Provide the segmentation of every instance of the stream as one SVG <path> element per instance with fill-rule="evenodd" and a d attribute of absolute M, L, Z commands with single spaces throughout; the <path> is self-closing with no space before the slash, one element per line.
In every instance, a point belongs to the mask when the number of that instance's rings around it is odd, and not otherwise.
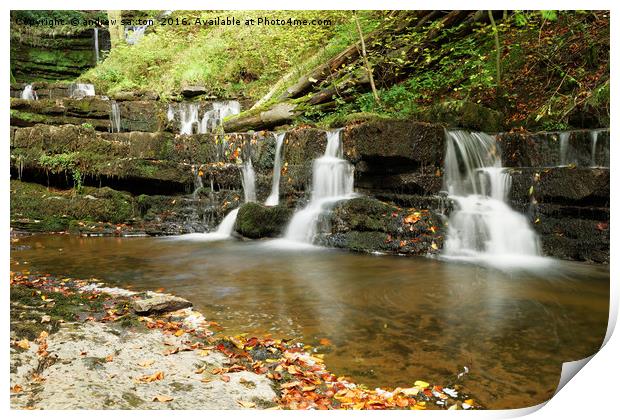
<path fill-rule="evenodd" d="M 551 398 L 559 380 L 562 362 L 584 358 L 594 353 L 601 345 L 607 325 L 609 296 L 609 267 L 553 260 L 543 268 L 504 271 L 464 263 L 419 257 L 364 255 L 317 247 L 286 250 L 268 245 L 268 241 L 222 241 L 210 242 L 160 238 L 83 237 L 41 234 L 21 238 L 11 253 L 11 270 L 27 270 L 83 278 L 95 277 L 109 285 L 141 290 L 162 289 L 192 301 L 196 309 L 223 326 L 225 334 L 245 333 L 294 339 L 316 347 L 324 355 L 328 368 L 338 375 L 344 375 L 370 387 L 410 386 L 419 379 L 442 384 L 452 383 L 465 366 L 470 370 L 461 380 L 465 390 L 488 408 L 514 408 L 534 405 Z"/>

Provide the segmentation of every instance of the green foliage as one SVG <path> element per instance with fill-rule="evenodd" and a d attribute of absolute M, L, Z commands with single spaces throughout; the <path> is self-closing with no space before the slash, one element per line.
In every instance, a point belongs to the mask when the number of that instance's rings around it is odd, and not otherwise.
<path fill-rule="evenodd" d="M 245 97 L 257 99 L 264 95 L 278 79 L 288 72 L 304 66 L 312 65 L 322 58 L 323 53 L 334 54 L 350 42 L 351 30 L 347 27 L 352 13 L 345 11 L 228 11 L 224 12 L 206 11 L 179 11 L 170 15 L 172 19 L 184 17 L 193 22 L 196 17 L 203 20 L 229 16 L 241 19 L 265 17 L 284 19 L 331 19 L 332 26 L 265 26 L 195 26 L 154 26 L 135 46 L 121 45 L 113 49 L 107 58 L 95 68 L 83 75 L 82 80 L 95 83 L 100 92 L 114 93 L 125 90 L 147 90 L 156 92 L 164 99 L 169 98 L 180 90 L 181 86 L 196 84 L 204 85 L 210 95 L 221 97 Z M 372 26 L 365 18 L 364 22 L 368 28 Z M 364 16 L 374 13 L 364 11 Z"/>
<path fill-rule="evenodd" d="M 80 125 L 84 128 L 89 129 L 94 129 L 94 126 L 90 123 L 83 123 Z"/>
<path fill-rule="evenodd" d="M 555 21 L 557 20 L 557 14 L 555 10 L 541 10 L 541 14 L 544 20 Z"/>
<path fill-rule="evenodd" d="M 78 162 L 79 152 L 72 152 L 70 153 L 63 153 L 50 156 L 43 153 L 39 158 L 39 164 L 51 172 L 55 173 L 70 172 L 73 180 L 74 188 L 77 193 L 81 193 L 83 189 L 83 178 L 80 170 L 78 167 Z"/>

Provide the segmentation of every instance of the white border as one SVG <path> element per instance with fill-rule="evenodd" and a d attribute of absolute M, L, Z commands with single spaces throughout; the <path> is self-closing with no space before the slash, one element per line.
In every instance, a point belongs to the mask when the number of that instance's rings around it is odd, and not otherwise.
<path fill-rule="evenodd" d="M 615 19 L 619 3 L 612 1 L 590 0 L 586 2 L 568 1 L 523 0 L 509 1 L 454 1 L 438 0 L 431 2 L 396 0 L 318 0 L 293 4 L 285 0 L 258 1 L 240 0 L 229 0 L 225 2 L 177 0 L 125 1 L 117 0 L 103 1 L 67 0 L 60 2 L 24 0 L 18 2 L 5 0 L 1 5 L 2 21 L 5 25 L 2 38 L 2 74 L 9 78 L 9 9 L 136 9 L 163 10 L 171 8 L 188 10 L 201 9 L 251 9 L 274 10 L 311 9 L 448 9 L 515 9 L 612 10 L 611 57 L 612 69 L 618 69 L 617 43 L 619 39 Z M 611 334 L 617 318 L 618 292 L 617 247 L 611 246 L 611 290 L 610 323 L 604 348 L 590 360 L 586 368 L 566 384 L 564 388 L 546 404 L 528 409 L 478 412 L 430 412 L 392 411 L 388 413 L 370 412 L 329 412 L 328 416 L 419 416 L 495 418 L 520 416 L 535 411 L 530 418 L 535 419 L 555 419 L 607 418 L 612 415 L 617 416 L 617 395 L 619 388 L 620 368 L 617 356 L 620 352 L 620 338 Z M 3 269 L 1 280 L 4 286 L 2 297 L 3 344 L 0 348 L 5 363 L 1 381 L 4 385 L 5 395 L 2 406 L 6 418 L 29 418 L 47 416 L 54 419 L 79 418 L 107 418 L 111 415 L 123 417 L 137 417 L 166 418 L 171 415 L 186 416 L 193 418 L 208 416 L 249 416 L 263 418 L 274 416 L 296 417 L 319 416 L 319 412 L 287 411 L 223 412 L 187 411 L 176 413 L 169 411 L 117 411 L 113 413 L 106 411 L 49 411 L 45 412 L 9 411 L 8 318 L 9 299 L 8 295 L 9 257 L 9 146 L 8 138 L 9 116 L 9 97 L 7 90 L 1 98 L 4 110 L 1 115 L 4 150 L 0 155 L 0 168 L 6 172 L 0 181 L 4 195 L 0 207 L 3 221 L 0 232 Z M 611 219 L 616 214 L 618 177 L 617 172 L 611 171 Z M 612 134 L 619 131 L 616 107 L 612 106 Z M 618 148 L 611 139 L 611 166 L 615 167 L 617 160 L 613 151 Z M 618 89 L 614 79 L 611 97 L 614 104 Z M 612 244 L 617 244 L 617 228 L 611 231 Z"/>

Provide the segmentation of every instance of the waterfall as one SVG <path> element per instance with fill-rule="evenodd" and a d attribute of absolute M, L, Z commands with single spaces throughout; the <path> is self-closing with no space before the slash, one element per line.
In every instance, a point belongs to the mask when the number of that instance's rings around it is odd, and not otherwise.
<path fill-rule="evenodd" d="M 281 172 L 281 150 L 285 136 L 286 136 L 286 132 L 275 134 L 276 140 L 276 147 L 274 161 L 274 165 L 272 179 L 272 185 L 271 192 L 265 203 L 266 206 L 275 206 L 279 204 L 279 187 Z"/>
<path fill-rule="evenodd" d="M 231 237 L 233 232 L 236 220 L 240 207 L 237 207 L 228 213 L 220 223 L 215 231 L 207 233 L 198 233 L 185 235 L 181 235 L 180 239 L 188 240 L 211 241 L 225 240 Z M 250 159 L 248 159 L 241 168 L 242 182 L 244 193 L 244 202 L 256 202 L 255 181 L 255 173 Z M 199 168 L 195 173 L 195 189 L 192 195 L 195 201 L 199 189 L 203 187 L 202 173 Z M 213 194 L 213 179 L 211 179 L 211 190 Z"/>
<path fill-rule="evenodd" d="M 119 104 L 115 101 L 111 101 L 110 120 L 110 129 L 112 133 L 116 132 L 117 133 L 121 132 L 121 118 Z"/>
<path fill-rule="evenodd" d="M 215 132 L 222 122 L 225 117 L 232 115 L 240 114 L 240 103 L 236 101 L 212 102 L 212 109 L 205 111 L 200 118 L 200 102 L 187 102 L 174 106 L 171 103 L 168 108 L 167 115 L 168 121 L 173 121 L 178 114 L 180 121 L 180 134 L 203 134 Z"/>
<path fill-rule="evenodd" d="M 244 200 L 247 204 L 247 202 L 256 202 L 255 178 L 255 174 L 250 157 L 242 166 L 242 184 L 244 192 Z"/>
<path fill-rule="evenodd" d="M 100 56 L 99 53 L 99 42 L 98 29 L 96 26 L 93 31 L 94 47 L 96 61 L 95 62 L 96 64 L 99 63 Z"/>
<path fill-rule="evenodd" d="M 462 131 L 448 131 L 446 137 L 446 146 L 444 188 L 456 205 L 448 220 L 448 230 L 444 250 L 444 256 L 451 258 L 482 260 L 494 265 L 508 265 L 521 262 L 524 257 L 535 257 L 539 255 L 539 243 L 537 235 L 530 226 L 525 216 L 511 209 L 507 202 L 508 196 L 511 186 L 511 178 L 501 165 L 499 146 L 493 137 L 483 133 L 473 133 Z"/>
<path fill-rule="evenodd" d="M 72 83 L 69 87 L 69 96 L 72 98 L 81 99 L 88 96 L 95 96 L 95 90 L 94 85 L 90 84 L 82 83 Z"/>
<path fill-rule="evenodd" d="M 207 234 L 208 238 L 213 240 L 226 239 L 230 237 L 234 229 L 235 223 L 240 207 L 234 209 L 226 215 L 222 221 L 218 226 L 217 231 Z"/>
<path fill-rule="evenodd" d="M 560 161 L 559 165 L 562 166 L 568 165 L 568 152 L 569 144 L 570 132 L 563 132 L 559 134 L 560 140 Z"/>
<path fill-rule="evenodd" d="M 194 103 L 186 103 L 179 109 L 180 121 L 181 124 L 180 129 L 180 134 L 194 134 L 194 125 L 198 125 L 198 104 Z"/>
<path fill-rule="evenodd" d="M 320 215 L 338 201 L 352 198 L 354 194 L 353 190 L 354 182 L 354 168 L 349 162 L 343 159 L 343 152 L 340 137 L 340 129 L 327 132 L 327 146 L 323 156 L 313 161 L 313 174 L 311 200 L 305 208 L 296 212 L 286 230 L 285 239 L 290 241 L 312 243 L 317 230 L 317 224 Z"/>
<path fill-rule="evenodd" d="M 591 145 L 591 167 L 597 167 L 596 156 L 596 151 L 599 132 L 599 130 L 593 130 L 588 134 L 590 135 Z"/>
<path fill-rule="evenodd" d="M 194 190 L 192 194 L 192 198 L 196 201 L 199 190 L 203 188 L 203 183 L 202 176 L 203 174 L 200 168 L 201 167 L 198 167 L 194 169 L 195 180 L 194 181 Z M 213 184 L 211 187 L 212 191 L 213 189 Z"/>
<path fill-rule="evenodd" d="M 24 86 L 24 89 L 21 94 L 21 99 L 30 100 L 38 100 L 38 97 L 35 90 L 33 88 L 31 84 Z"/>
<path fill-rule="evenodd" d="M 144 36 L 146 30 L 152 23 L 148 23 L 140 26 L 125 26 L 125 39 L 127 44 L 132 45 L 137 44 L 140 39 Z"/>

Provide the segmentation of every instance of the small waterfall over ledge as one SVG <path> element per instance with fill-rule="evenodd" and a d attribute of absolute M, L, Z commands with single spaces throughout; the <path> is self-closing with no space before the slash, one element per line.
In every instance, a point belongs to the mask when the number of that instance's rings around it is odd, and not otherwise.
<path fill-rule="evenodd" d="M 184 102 L 177 104 L 169 104 L 167 112 L 167 119 L 171 122 L 175 121 L 178 116 L 179 134 L 204 134 L 216 132 L 226 117 L 239 114 L 241 110 L 239 101 L 222 101 L 220 102 L 213 102 L 209 105 L 212 109 L 204 110 L 204 105 L 199 102 Z"/>
<path fill-rule="evenodd" d="M 215 231 L 207 233 L 196 233 L 183 235 L 175 238 L 186 240 L 209 241 L 215 241 L 229 239 L 232 235 L 237 217 L 240 207 L 237 207 L 229 212 L 220 223 Z M 241 177 L 244 194 L 244 202 L 256 202 L 256 187 L 255 172 L 250 158 L 248 157 L 241 168 Z M 195 188 L 192 196 L 195 201 L 198 197 L 198 192 L 203 187 L 202 172 L 199 168 L 195 168 Z M 211 179 L 211 190 L 213 190 L 213 182 Z"/>
<path fill-rule="evenodd" d="M 277 206 L 279 203 L 279 186 L 281 174 L 281 151 L 285 136 L 286 136 L 286 132 L 275 134 L 276 140 L 276 148 L 275 152 L 273 173 L 272 180 L 272 185 L 271 192 L 265 203 L 266 206 Z"/>
<path fill-rule="evenodd" d="M 31 84 L 24 86 L 24 89 L 21 94 L 21 99 L 30 100 L 38 100 L 38 97 Z"/>
<path fill-rule="evenodd" d="M 241 171 L 242 171 L 242 184 L 244 192 L 244 202 L 256 202 L 256 187 L 255 172 L 252 163 L 251 158 L 247 158 L 249 159 L 243 164 Z"/>
<path fill-rule="evenodd" d="M 446 148 L 444 182 L 444 189 L 455 203 L 455 209 L 449 217 L 447 236 L 443 255 L 448 258 L 482 261 L 498 266 L 515 266 L 540 255 L 538 237 L 529 224 L 525 216 L 511 209 L 507 202 L 508 195 L 511 185 L 511 178 L 501 166 L 499 146 L 494 138 L 484 133 L 472 133 L 464 131 L 447 131 L 446 136 Z"/>
<path fill-rule="evenodd" d="M 318 217 L 338 201 L 349 199 L 354 196 L 354 169 L 352 164 L 343 159 L 342 143 L 340 137 L 341 129 L 327 132 L 327 146 L 323 156 L 313 161 L 313 171 L 311 199 L 306 207 L 296 212 L 288 225 L 284 239 L 293 242 L 312 244 L 317 228 Z"/>
<path fill-rule="evenodd" d="M 121 133 L 121 117 L 119 105 L 116 101 L 111 101 L 110 104 L 111 108 L 110 109 L 110 132 L 115 133 Z"/>

